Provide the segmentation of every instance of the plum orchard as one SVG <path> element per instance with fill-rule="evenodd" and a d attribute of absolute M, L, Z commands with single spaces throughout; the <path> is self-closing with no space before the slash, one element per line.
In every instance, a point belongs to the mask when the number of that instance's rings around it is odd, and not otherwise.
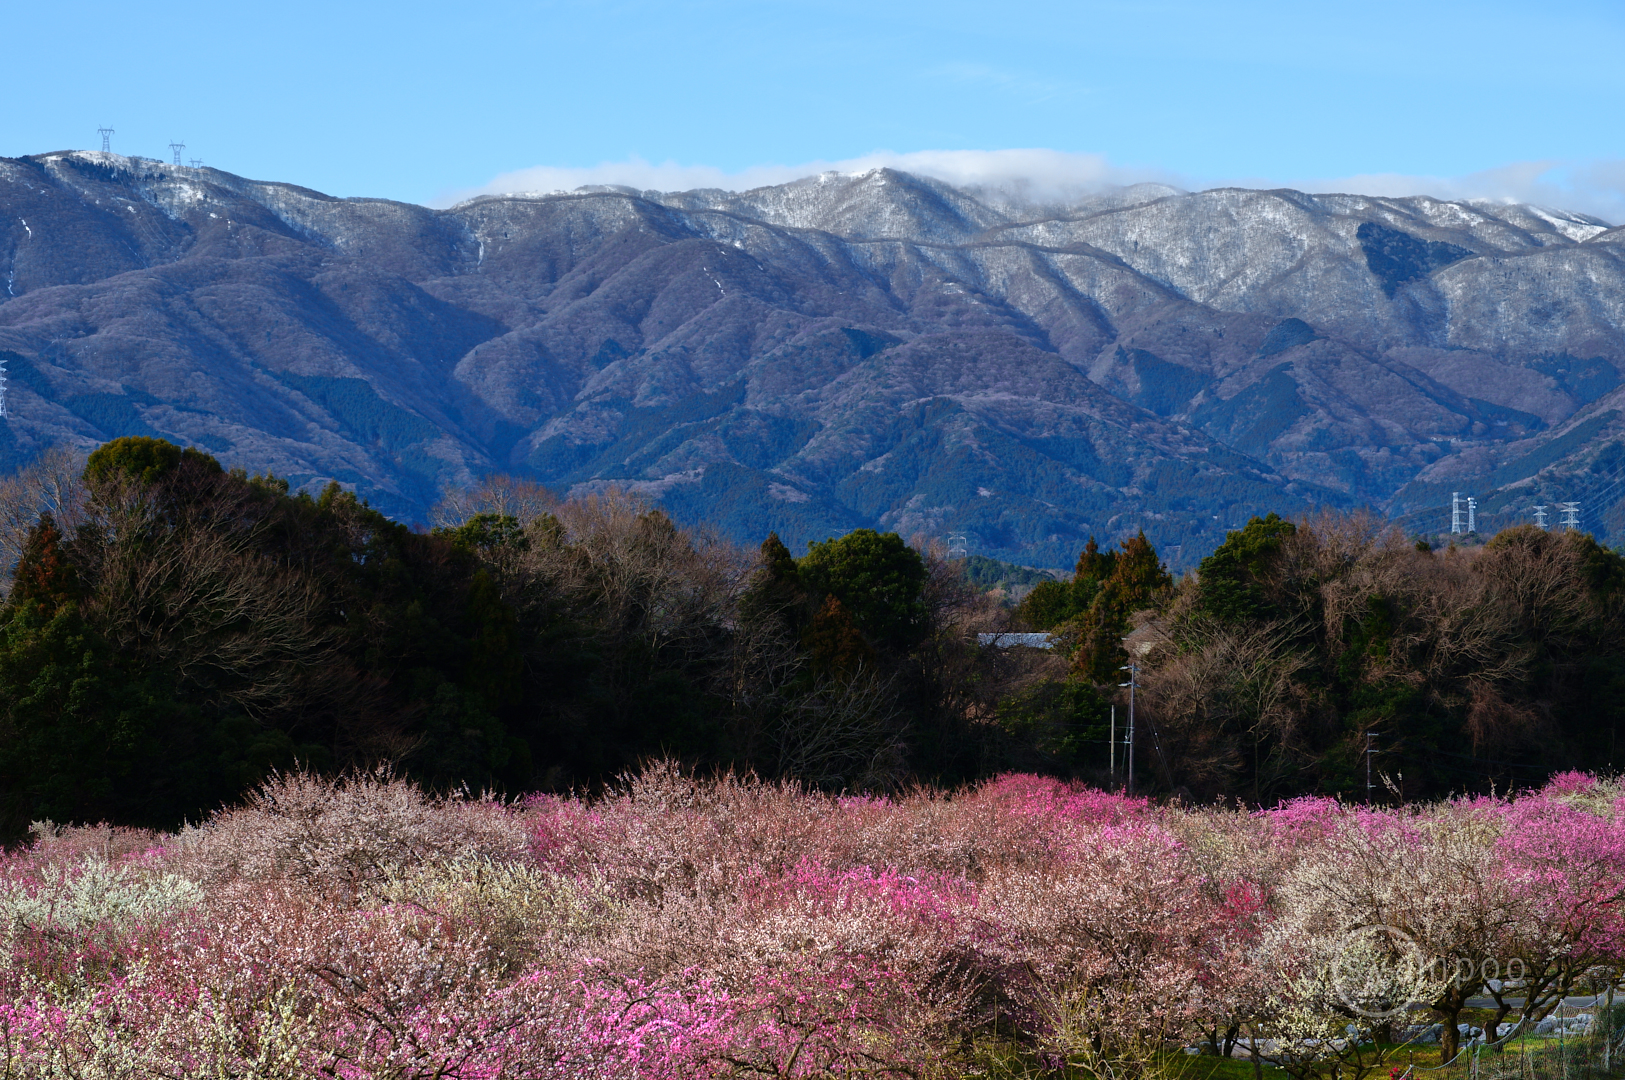
<path fill-rule="evenodd" d="M 1412 1000 L 1451 1026 L 1466 995 L 1479 992 L 1485 959 L 1529 973 L 1515 1022 L 1537 1020 L 1585 978 L 1617 977 L 1625 948 L 1625 806 L 1619 786 L 1568 773 L 1537 792 L 1380 810 L 1309 797 L 1261 812 L 1154 805 L 1048 779 L 1015 774 L 954 793 L 923 789 L 898 797 L 833 797 L 786 785 L 728 778 L 698 782 L 671 766 L 654 766 L 594 799 L 537 796 L 520 803 L 429 797 L 408 781 L 367 774 L 336 781 L 290 774 L 180 833 L 43 825 L 0 865 L 0 1076 L 20 1077 L 482 1078 L 962 1075 L 995 1037 L 1024 1047 L 1040 1068 L 1118 1077 L 1157 1074 L 1171 1046 L 1260 1038 L 1272 1059 L 1298 1076 L 1362 1078 L 1386 1066 L 1370 1035 Z"/>

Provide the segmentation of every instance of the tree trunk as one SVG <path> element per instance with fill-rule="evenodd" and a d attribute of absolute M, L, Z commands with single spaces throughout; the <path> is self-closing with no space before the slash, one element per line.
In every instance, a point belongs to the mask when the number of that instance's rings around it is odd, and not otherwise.
<path fill-rule="evenodd" d="M 1431 1006 L 1432 1010 L 1443 1018 L 1443 1029 L 1440 1042 L 1441 1050 L 1441 1066 L 1452 1062 L 1460 1052 L 1459 1017 L 1463 1007 L 1465 995 L 1452 989 L 1446 996 Z"/>

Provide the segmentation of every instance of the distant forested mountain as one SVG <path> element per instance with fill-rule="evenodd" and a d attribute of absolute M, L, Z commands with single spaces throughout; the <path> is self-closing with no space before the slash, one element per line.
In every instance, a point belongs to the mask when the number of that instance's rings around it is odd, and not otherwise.
<path fill-rule="evenodd" d="M 1580 502 L 1583 526 L 1607 540 L 1624 535 L 1625 230 L 1582 215 L 1521 206 L 1225 189 L 1194 194 L 1143 185 L 1064 205 L 1032 206 L 894 171 L 825 175 L 745 193 L 594 190 L 482 198 L 442 211 L 378 200 L 333 198 L 302 188 L 104 153 L 64 152 L 0 161 L 0 350 L 8 377 L 0 466 L 22 464 L 54 444 L 88 448 L 120 435 L 161 436 L 314 492 L 336 479 L 400 521 L 424 521 L 444 491 L 507 472 L 577 495 L 619 486 L 658 500 L 674 518 L 754 542 L 775 529 L 792 547 L 864 526 L 913 535 L 964 534 L 969 550 L 1027 566 L 1070 566 L 1089 535 L 1112 542 L 1144 530 L 1174 569 L 1192 566 L 1253 514 L 1374 505 L 1420 533 L 1447 527 L 1451 491 L 1475 494 L 1484 530 L 1528 519 L 1531 506 Z"/>

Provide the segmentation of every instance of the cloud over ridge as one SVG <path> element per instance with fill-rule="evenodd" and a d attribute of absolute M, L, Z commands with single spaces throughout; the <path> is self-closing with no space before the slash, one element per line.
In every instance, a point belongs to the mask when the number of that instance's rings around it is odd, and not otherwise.
<path fill-rule="evenodd" d="M 883 167 L 932 177 L 958 187 L 995 189 L 1039 201 L 1051 201 L 1145 181 L 1181 186 L 1178 177 L 1165 170 L 1119 166 L 1102 155 L 1038 149 L 968 150 L 934 150 L 905 153 L 881 151 L 843 160 L 817 160 L 795 165 L 757 165 L 733 172 L 707 165 L 685 165 L 670 161 L 656 164 L 635 156 L 621 162 L 607 162 L 587 167 L 539 166 L 503 174 L 477 189 L 452 193 L 440 202 L 447 204 L 483 195 L 566 192 L 586 186 L 612 185 L 644 190 L 674 191 L 710 188 L 738 191 L 781 184 L 826 172 L 856 174 Z"/>
<path fill-rule="evenodd" d="M 816 160 L 793 165 L 762 164 L 731 172 L 714 166 L 648 161 L 636 156 L 586 167 L 538 166 L 501 174 L 478 188 L 447 193 L 435 203 L 444 207 L 484 195 L 557 193 L 592 186 L 623 186 L 642 191 L 677 191 L 710 188 L 737 191 L 776 185 L 827 172 L 855 174 L 882 167 L 928 176 L 959 187 L 997 192 L 1017 202 L 1053 203 L 1136 183 L 1157 183 L 1191 191 L 1223 186 L 1296 189 L 1312 193 L 1341 193 L 1396 197 L 1427 195 L 1449 200 L 1527 203 L 1589 214 L 1615 225 L 1625 221 L 1625 159 L 1580 161 L 1547 160 L 1523 161 L 1457 177 L 1372 172 L 1331 178 L 1196 177 L 1153 167 L 1119 165 L 1104 155 L 1035 148 L 993 150 L 880 151 L 843 160 Z"/>

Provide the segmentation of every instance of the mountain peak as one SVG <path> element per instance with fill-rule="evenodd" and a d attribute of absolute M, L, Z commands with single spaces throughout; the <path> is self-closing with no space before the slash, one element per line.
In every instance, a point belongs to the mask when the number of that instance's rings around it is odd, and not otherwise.
<path fill-rule="evenodd" d="M 440 211 L 377 199 L 336 199 L 308 189 L 121 155 L 76 151 L 0 161 L 0 344 L 10 377 L 0 459 L 16 464 L 54 443 L 86 447 L 119 434 L 159 434 L 309 487 L 339 479 L 406 520 L 422 520 L 441 490 L 494 471 L 522 472 L 565 491 L 625 486 L 744 540 L 772 527 L 798 543 L 861 525 L 970 535 L 978 549 L 1029 564 L 1068 565 L 1082 541 L 1147 530 L 1177 565 L 1188 565 L 1248 515 L 1360 503 L 1425 515 L 1438 509 L 1440 476 L 1479 492 L 1487 514 L 1515 515 L 1525 495 L 1605 500 L 1625 411 L 1625 250 L 1618 230 L 1588 216 L 1525 206 L 1229 188 L 1191 193 L 1143 184 L 1043 204 L 1014 189 L 965 188 L 891 168 L 825 174 L 747 191 L 653 192 L 614 187 L 483 198 Z"/>

